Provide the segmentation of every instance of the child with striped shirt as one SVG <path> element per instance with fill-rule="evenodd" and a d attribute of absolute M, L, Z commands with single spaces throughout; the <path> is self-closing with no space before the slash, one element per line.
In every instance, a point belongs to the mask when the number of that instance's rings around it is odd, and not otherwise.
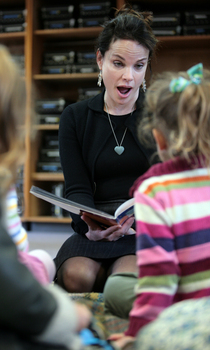
<path fill-rule="evenodd" d="M 150 86 L 146 93 L 144 118 L 140 121 L 138 128 L 140 138 L 151 142 L 153 136 L 156 142 L 159 156 L 162 162 L 153 166 L 142 176 L 136 180 L 130 192 L 135 198 L 136 242 L 137 263 L 139 272 L 135 287 L 135 300 L 129 315 L 129 326 L 127 332 L 115 335 L 110 338 L 120 346 L 133 339 L 143 327 L 157 318 L 166 308 L 178 302 L 190 299 L 197 299 L 210 296 L 210 70 L 203 70 L 202 64 L 198 64 L 187 71 L 178 73 L 166 72 L 159 75 Z M 126 283 L 122 276 L 121 283 Z M 120 290 L 119 283 L 116 290 Z M 134 294 L 131 289 L 130 294 Z"/>
<path fill-rule="evenodd" d="M 29 248 L 28 235 L 26 231 L 22 225 L 21 220 L 18 213 L 18 205 L 17 192 L 14 184 L 10 188 L 6 195 L 5 212 L 5 218 L 7 231 L 16 245 L 18 252 L 18 258 L 20 262 L 27 266 L 27 267 L 38 281 L 43 284 L 47 284 L 52 282 L 54 278 L 55 274 L 55 265 L 53 260 L 49 253 L 42 249 L 37 249 L 30 251 Z"/>

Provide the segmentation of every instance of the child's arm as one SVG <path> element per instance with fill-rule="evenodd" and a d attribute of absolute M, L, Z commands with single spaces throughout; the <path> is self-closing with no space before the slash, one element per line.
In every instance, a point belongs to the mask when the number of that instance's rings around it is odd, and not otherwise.
<path fill-rule="evenodd" d="M 13 187 L 11 187 L 6 197 L 6 228 L 13 241 L 16 245 L 18 250 L 27 252 L 28 250 L 28 246 L 29 246 L 27 233 L 25 229 L 23 227 L 20 218 L 18 214 L 17 199 L 17 195 L 16 190 L 14 185 Z"/>

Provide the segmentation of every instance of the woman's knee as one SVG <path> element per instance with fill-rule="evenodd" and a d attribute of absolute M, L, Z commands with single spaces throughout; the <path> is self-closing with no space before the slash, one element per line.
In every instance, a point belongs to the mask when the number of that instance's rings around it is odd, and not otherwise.
<path fill-rule="evenodd" d="M 90 262 L 78 257 L 79 258 L 71 258 L 65 261 L 61 266 L 57 273 L 57 283 L 63 288 L 69 292 L 74 293 L 91 292 L 96 279 L 97 271 L 96 267 Z"/>
<path fill-rule="evenodd" d="M 133 273 L 137 273 L 138 271 L 136 260 L 136 255 L 125 255 L 127 256 L 123 256 L 116 259 L 112 265 L 110 270 L 112 275 L 113 274 Z"/>
<path fill-rule="evenodd" d="M 129 313 L 132 307 L 133 303 L 135 299 L 134 288 L 137 282 L 137 273 L 120 273 L 118 274 L 114 274 L 109 277 L 106 282 L 104 289 L 104 294 L 105 312 L 110 313 L 121 318 L 127 319 L 129 317 Z"/>

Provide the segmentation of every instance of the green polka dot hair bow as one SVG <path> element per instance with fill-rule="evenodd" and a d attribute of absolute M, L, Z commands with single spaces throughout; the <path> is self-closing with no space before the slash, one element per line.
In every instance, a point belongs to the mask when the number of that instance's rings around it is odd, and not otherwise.
<path fill-rule="evenodd" d="M 187 70 L 187 74 L 189 75 L 189 80 L 186 79 L 182 77 L 181 76 L 176 79 L 172 79 L 171 83 L 170 81 L 169 90 L 173 93 L 178 92 L 182 92 L 187 86 L 191 84 L 195 84 L 197 85 L 201 83 L 201 80 L 203 76 L 203 65 L 204 64 L 200 63 L 196 65 Z"/>

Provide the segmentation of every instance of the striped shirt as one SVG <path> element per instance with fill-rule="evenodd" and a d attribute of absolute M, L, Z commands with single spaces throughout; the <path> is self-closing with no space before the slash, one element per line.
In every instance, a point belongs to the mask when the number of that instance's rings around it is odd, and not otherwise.
<path fill-rule="evenodd" d="M 20 218 L 18 214 L 17 201 L 17 195 L 15 187 L 13 187 L 15 186 L 11 187 L 6 197 L 6 208 L 5 212 L 6 216 L 6 226 L 7 230 L 13 241 L 16 245 L 18 249 L 18 250 L 27 252 L 29 244 L 26 230 L 23 227 Z"/>
<path fill-rule="evenodd" d="M 210 296 L 210 170 L 202 166 L 201 159 L 195 159 L 188 165 L 185 160 L 177 159 L 154 165 L 147 173 L 138 179 L 131 190 L 135 198 L 135 211 L 137 238 L 136 246 L 137 262 L 139 269 L 139 276 L 136 288 L 136 299 L 130 314 L 129 329 L 124 334 L 134 336 L 145 325 L 153 320 L 167 307 L 176 302 L 188 299 Z"/>

